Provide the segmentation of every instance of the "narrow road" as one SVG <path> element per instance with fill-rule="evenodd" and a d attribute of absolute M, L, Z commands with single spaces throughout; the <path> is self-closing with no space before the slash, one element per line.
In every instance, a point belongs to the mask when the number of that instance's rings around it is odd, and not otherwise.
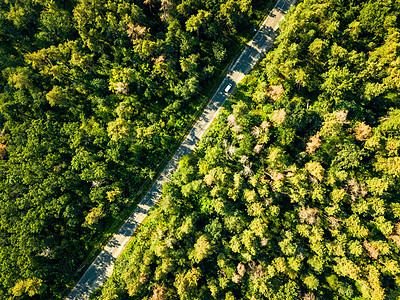
<path fill-rule="evenodd" d="M 201 137 L 208 128 L 214 119 L 227 98 L 229 98 L 237 84 L 254 66 L 263 54 L 270 48 L 274 41 L 276 36 L 279 23 L 295 1 L 293 0 L 279 0 L 269 15 L 260 28 L 233 65 L 228 74 L 219 87 L 217 91 L 192 129 L 158 178 L 134 211 L 93 262 L 70 293 L 66 299 L 70 300 L 75 299 L 87 299 L 94 290 L 99 287 L 111 276 L 114 263 L 117 258 L 122 252 L 137 228 L 147 215 L 150 209 L 160 198 L 163 184 L 168 181 L 171 174 L 178 169 L 178 163 L 182 156 L 190 154 L 193 150 Z M 233 85 L 228 92 L 224 91 L 229 84 Z"/>

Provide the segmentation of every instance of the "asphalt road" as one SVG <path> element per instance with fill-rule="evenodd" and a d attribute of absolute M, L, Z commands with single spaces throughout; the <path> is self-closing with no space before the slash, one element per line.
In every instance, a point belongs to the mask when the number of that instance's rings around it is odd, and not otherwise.
<path fill-rule="evenodd" d="M 231 68 L 228 74 L 219 87 L 217 91 L 192 129 L 158 178 L 134 211 L 93 262 L 67 297 L 68 300 L 77 299 L 87 299 L 94 290 L 99 287 L 111 276 L 114 263 L 117 258 L 122 252 L 137 228 L 147 215 L 150 209 L 160 198 L 163 184 L 168 181 L 171 174 L 178 169 L 178 163 L 182 156 L 190 154 L 193 150 L 201 137 L 215 118 L 222 107 L 226 99 L 230 97 L 236 86 L 243 78 L 254 66 L 264 53 L 270 48 L 274 41 L 276 36 L 279 23 L 295 1 L 293 0 L 279 0 L 267 18 Z M 228 93 L 224 91 L 228 84 L 233 84 Z"/>

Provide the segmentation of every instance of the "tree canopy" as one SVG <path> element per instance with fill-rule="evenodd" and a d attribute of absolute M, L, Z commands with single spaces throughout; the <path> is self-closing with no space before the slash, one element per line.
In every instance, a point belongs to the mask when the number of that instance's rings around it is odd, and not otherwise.
<path fill-rule="evenodd" d="M 373 1 L 303 0 L 286 17 L 275 47 L 251 74 L 244 79 L 212 128 L 202 139 L 196 152 L 183 160 L 172 181 L 164 186 L 162 200 L 116 263 L 112 278 L 92 297 L 96 299 L 389 299 L 400 298 L 400 270 L 398 254 L 400 250 L 399 157 L 400 138 L 399 49 L 399 1 Z"/>
<path fill-rule="evenodd" d="M 205 87 L 210 80 L 216 80 L 228 62 L 226 57 L 233 54 L 240 40 L 234 33 L 246 36 L 260 17 L 260 12 L 266 4 L 259 0 L 245 1 L 246 9 L 232 11 L 225 6 L 241 7 L 242 0 L 207 1 L 133 0 L 2 0 L 0 4 L 0 256 L 0 298 L 31 298 L 52 299 L 62 298 L 65 292 L 78 278 L 81 265 L 94 246 L 99 244 L 109 232 L 108 225 L 123 221 L 123 209 L 133 206 L 135 197 L 145 180 L 153 178 L 161 159 L 167 156 L 182 136 L 205 98 Z"/>

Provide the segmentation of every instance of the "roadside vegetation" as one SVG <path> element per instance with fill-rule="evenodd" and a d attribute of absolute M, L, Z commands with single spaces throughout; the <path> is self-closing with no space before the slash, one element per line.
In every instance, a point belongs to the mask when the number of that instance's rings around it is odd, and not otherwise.
<path fill-rule="evenodd" d="M 276 46 L 250 75 L 244 79 L 212 128 L 202 139 L 196 153 L 182 159 L 172 181 L 164 185 L 162 200 L 116 263 L 113 275 L 92 298 L 99 299 L 304 299 L 398 299 L 400 295 L 400 205 L 399 201 L 400 181 L 400 55 L 400 1 L 369 1 L 305 0 L 298 3 L 285 19 Z"/>
<path fill-rule="evenodd" d="M 136 195 L 145 180 L 154 178 L 158 165 L 174 148 L 205 99 L 205 87 L 217 79 L 242 41 L 262 17 L 264 9 L 269 4 L 259 0 L 186 1 L 172 0 L 111 0 L 5 0 L 0 2 L 0 259 L 0 298 L 35 298 L 48 299 L 61 298 L 79 277 L 85 258 L 111 234 L 110 225 L 120 224 L 127 209 L 134 207 Z"/>

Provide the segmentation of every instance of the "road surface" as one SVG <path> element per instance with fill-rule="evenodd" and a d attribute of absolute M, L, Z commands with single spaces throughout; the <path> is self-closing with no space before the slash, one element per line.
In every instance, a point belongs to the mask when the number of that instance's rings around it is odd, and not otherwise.
<path fill-rule="evenodd" d="M 254 66 L 265 51 L 270 48 L 274 41 L 276 36 L 279 23 L 295 1 L 293 0 L 279 0 L 269 15 L 253 38 L 247 45 L 237 60 L 234 64 L 200 117 L 193 127 L 188 135 L 151 188 L 134 211 L 93 262 L 70 293 L 66 299 L 70 300 L 75 299 L 87 299 L 94 290 L 99 287 L 111 276 L 114 263 L 117 258 L 122 252 L 137 228 L 147 215 L 150 209 L 160 198 L 163 184 L 168 181 L 171 174 L 178 169 L 178 163 L 182 156 L 190 154 L 193 150 L 201 137 L 208 128 L 222 107 L 225 101 L 232 93 L 237 84 Z M 233 85 L 228 92 L 224 92 L 229 83 Z"/>

